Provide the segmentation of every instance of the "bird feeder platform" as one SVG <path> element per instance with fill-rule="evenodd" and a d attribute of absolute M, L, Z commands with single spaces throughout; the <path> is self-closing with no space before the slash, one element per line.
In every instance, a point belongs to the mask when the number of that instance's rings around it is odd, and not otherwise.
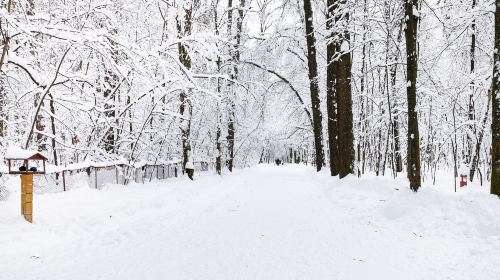
<path fill-rule="evenodd" d="M 46 164 L 47 158 L 40 153 L 35 151 L 26 150 L 17 148 L 10 148 L 6 153 L 4 157 L 7 162 L 8 166 L 8 170 L 9 174 L 19 174 L 17 175 L 34 174 L 42 175 L 46 174 Z"/>
<path fill-rule="evenodd" d="M 46 164 L 47 158 L 38 152 L 15 148 L 9 148 L 4 157 L 8 164 L 8 168 L 9 174 L 20 175 L 21 181 L 21 213 L 28 222 L 33 223 L 33 175 L 42 175 L 46 174 Z"/>

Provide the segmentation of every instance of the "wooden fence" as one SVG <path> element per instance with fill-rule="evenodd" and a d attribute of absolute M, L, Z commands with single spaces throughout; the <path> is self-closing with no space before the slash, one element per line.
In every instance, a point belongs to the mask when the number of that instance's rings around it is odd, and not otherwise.
<path fill-rule="evenodd" d="M 96 189 L 101 189 L 107 184 L 121 184 L 125 185 L 133 182 L 138 183 L 146 183 L 155 180 L 164 180 L 182 175 L 181 162 L 171 162 L 173 163 L 157 164 L 129 165 L 123 164 L 107 164 L 91 165 L 83 167 L 68 166 L 68 168 L 60 167 L 55 171 L 50 172 L 45 175 L 35 177 L 35 193 L 60 192 L 72 189 L 79 186 L 86 185 Z M 204 172 L 214 169 L 214 164 L 199 161 L 194 163 L 196 172 Z M 9 176 L 6 174 L 0 174 L 4 176 Z"/>

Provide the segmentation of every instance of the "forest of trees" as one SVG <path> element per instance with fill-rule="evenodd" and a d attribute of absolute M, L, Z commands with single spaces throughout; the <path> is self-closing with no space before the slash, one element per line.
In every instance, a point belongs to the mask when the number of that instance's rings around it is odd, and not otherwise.
<path fill-rule="evenodd" d="M 469 180 L 492 185 L 492 193 L 500 195 L 500 128 L 499 0 L 132 0 L 0 0 L 0 156 L 10 145 L 44 151 L 56 165 L 88 161 L 100 162 L 126 159 L 129 163 L 180 160 L 185 164 L 189 161 L 200 160 L 214 163 L 218 173 L 278 158 L 315 165 L 318 171 L 327 165 L 332 176 L 362 175 L 367 172 L 393 176 L 407 176 L 412 189 L 417 192 L 423 180 L 434 182 L 438 170 L 448 170 L 457 176 L 461 167 L 467 166 Z"/>

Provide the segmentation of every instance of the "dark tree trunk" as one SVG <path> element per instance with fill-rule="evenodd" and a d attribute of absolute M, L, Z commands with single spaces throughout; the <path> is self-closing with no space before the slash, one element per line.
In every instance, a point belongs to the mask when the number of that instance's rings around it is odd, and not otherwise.
<path fill-rule="evenodd" d="M 340 35 L 340 41 L 338 45 L 338 51 L 340 55 L 338 62 L 336 87 L 335 89 L 337 97 L 338 123 L 338 129 L 339 165 L 339 177 L 342 178 L 352 173 L 353 171 L 355 155 L 354 150 L 353 120 L 352 105 L 351 80 L 351 64 L 350 41 L 350 32 L 345 28 Z M 342 15 L 336 15 L 336 21 L 344 21 L 346 26 L 349 18 L 349 12 Z M 344 4 L 345 0 L 340 1 L 340 3 Z"/>
<path fill-rule="evenodd" d="M 492 170 L 491 193 L 500 196 L 500 0 L 496 0 L 495 25 L 495 42 L 494 65 L 492 85 L 492 108 L 493 112 L 492 125 Z"/>
<path fill-rule="evenodd" d="M 227 137 L 228 153 L 228 158 L 227 162 L 228 170 L 232 172 L 234 165 L 234 153 L 235 131 L 235 109 L 236 111 L 235 100 L 236 96 L 235 92 L 234 83 L 231 83 L 231 86 L 228 101 L 228 133 Z M 231 47 L 231 56 L 233 61 L 233 67 L 232 72 L 230 76 L 233 81 L 238 79 L 238 66 L 240 58 L 239 48 L 241 43 L 241 34 L 242 30 L 245 0 L 240 0 L 240 4 L 238 8 L 238 16 L 236 24 L 235 45 Z M 228 0 L 228 35 L 230 38 L 232 33 L 233 11 L 233 5 L 232 0 Z"/>
<path fill-rule="evenodd" d="M 234 90 L 232 82 L 229 84 L 228 93 L 229 97 L 227 106 L 228 106 L 228 129 L 226 138 L 227 140 L 228 155 L 227 162 L 228 171 L 232 172 L 234 161 L 233 157 L 234 155 L 234 138 L 235 134 L 234 121 L 234 113 L 233 111 L 235 107 L 234 104 L 234 94 L 232 91 Z M 232 0 L 228 0 L 228 21 L 227 30 L 228 36 L 230 39 L 232 35 L 233 13 L 233 5 Z M 232 57 L 233 63 L 237 63 L 234 60 L 234 46 L 230 46 L 230 53 Z M 233 72 L 231 72 L 230 76 L 233 81 L 236 74 Z M 237 67 L 235 65 L 231 71 L 237 71 Z"/>
<path fill-rule="evenodd" d="M 53 156 L 53 164 L 57 166 L 58 164 L 58 160 L 56 146 L 56 132 L 55 117 L 56 111 L 55 113 L 54 99 L 52 95 L 53 94 L 49 94 L 50 100 L 50 105 L 49 103 L 51 115 L 50 117 L 51 123 L 51 130 L 52 136 L 51 140 Z M 56 173 L 56 181 L 57 181 L 59 177 L 59 173 Z"/>
<path fill-rule="evenodd" d="M 474 97 L 475 85 L 473 80 L 471 83 L 471 90 L 469 96 L 468 114 L 468 118 L 470 122 L 469 128 L 470 132 L 475 132 L 475 128 L 474 124 L 472 124 L 475 118 L 474 109 L 475 111 L 474 101 Z M 472 33 L 471 37 L 470 56 L 470 71 L 472 75 L 475 70 L 475 56 L 476 34 L 476 22 L 477 21 L 473 20 L 471 26 Z M 473 141 L 469 132 L 466 136 L 467 137 L 466 156 L 465 160 L 467 164 L 471 163 L 472 156 L 473 150 Z M 472 0 L 472 9 L 474 9 L 476 5 L 476 0 Z"/>
<path fill-rule="evenodd" d="M 327 0 L 328 10 L 327 21 L 326 25 L 330 36 L 327 43 L 327 103 L 328 123 L 327 121 L 328 129 L 329 151 L 329 159 L 331 176 L 337 176 L 339 172 L 338 128 L 337 107 L 337 98 L 335 90 L 336 70 L 336 63 L 334 62 L 334 58 L 336 51 L 335 33 L 334 28 L 335 21 L 334 17 L 336 0 Z"/>
<path fill-rule="evenodd" d="M 191 104 L 187 92 L 184 90 L 182 90 L 179 95 L 180 105 L 179 111 L 182 118 L 180 121 L 181 139 L 182 145 L 183 161 L 182 168 L 183 174 L 185 171 L 185 166 L 189 159 L 189 151 L 191 150 L 190 143 L 191 118 L 192 112 Z M 192 7 L 188 7 L 190 8 L 184 9 L 185 14 L 184 16 L 184 20 L 176 19 L 177 31 L 179 39 L 180 38 L 191 34 L 192 24 Z M 183 65 L 186 69 L 191 69 L 191 60 L 187 48 L 183 43 L 179 42 L 178 44 L 179 60 Z"/>
<path fill-rule="evenodd" d="M 328 11 L 327 28 L 332 31 L 330 39 L 327 46 L 327 100 L 330 155 L 330 167 L 332 176 L 338 175 L 342 178 L 353 172 L 355 156 L 354 149 L 353 121 L 351 83 L 351 69 L 350 34 L 346 27 L 349 19 L 349 13 L 339 10 L 339 6 L 343 6 L 346 0 L 328 0 Z M 334 25 L 338 26 L 334 30 Z"/>
<path fill-rule="evenodd" d="M 304 4 L 305 24 L 307 45 L 308 57 L 308 63 L 311 99 L 313 118 L 313 127 L 315 147 L 315 159 L 317 171 L 320 171 L 324 163 L 323 143 L 322 142 L 322 116 L 320 108 L 319 90 L 317 68 L 316 53 L 314 29 L 313 24 L 313 14 L 310 0 L 304 0 Z"/>
<path fill-rule="evenodd" d="M 487 106 L 486 111 L 484 115 L 479 133 L 478 138 L 476 142 L 475 149 L 472 160 L 470 170 L 470 181 L 472 182 L 474 178 L 475 172 L 478 167 L 480 154 L 481 147 L 484 136 L 484 133 L 486 129 L 486 124 L 488 119 L 490 106 L 491 98 L 491 91 L 488 91 Z"/>
<path fill-rule="evenodd" d="M 216 119 L 216 141 L 215 139 L 216 145 L 216 158 L 215 163 L 216 173 L 221 176 L 222 172 L 222 156 L 221 133 L 221 125 L 220 106 L 219 101 L 215 101 L 217 102 Z M 217 7 L 219 1 L 218 0 L 214 2 L 214 15 L 215 31 L 216 35 L 219 35 L 219 31 Z M 220 56 L 217 56 L 217 62 L 216 60 L 217 68 L 217 73 L 220 74 L 221 70 L 221 60 Z M 217 78 L 217 91 L 218 97 L 220 97 L 221 91 L 221 83 L 220 78 Z"/>
<path fill-rule="evenodd" d="M 414 14 L 414 10 L 418 5 L 418 0 L 405 0 L 405 16 L 406 22 L 405 31 L 407 62 L 407 81 L 408 122 L 408 130 L 407 161 L 407 173 L 411 189 L 416 192 L 420 188 L 421 184 L 420 157 L 419 129 L 418 124 L 418 115 L 416 109 L 417 100 L 416 93 L 417 69 L 418 64 L 417 59 L 417 36 L 418 16 Z"/>
<path fill-rule="evenodd" d="M 228 166 L 228 170 L 232 172 L 234 165 L 234 156 L 235 134 L 235 125 L 236 97 L 234 84 L 232 90 L 232 95 L 230 99 L 229 110 L 228 137 L 228 147 L 229 153 Z M 240 52 L 241 38 L 243 23 L 245 0 L 241 0 L 238 9 L 238 16 L 236 24 L 236 45 L 234 46 L 233 59 L 233 67 L 232 80 L 238 80 L 240 57 Z"/>

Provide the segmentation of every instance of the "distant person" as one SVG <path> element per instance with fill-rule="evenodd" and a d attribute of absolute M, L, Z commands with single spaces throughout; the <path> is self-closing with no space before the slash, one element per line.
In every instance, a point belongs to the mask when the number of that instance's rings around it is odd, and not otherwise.
<path fill-rule="evenodd" d="M 195 172 L 194 164 L 191 162 L 187 162 L 185 166 L 185 169 L 187 174 L 189 178 L 189 179 L 194 180 L 194 170 Z"/>
<path fill-rule="evenodd" d="M 282 163 L 280 159 L 276 159 L 275 162 L 277 166 L 281 165 Z"/>

